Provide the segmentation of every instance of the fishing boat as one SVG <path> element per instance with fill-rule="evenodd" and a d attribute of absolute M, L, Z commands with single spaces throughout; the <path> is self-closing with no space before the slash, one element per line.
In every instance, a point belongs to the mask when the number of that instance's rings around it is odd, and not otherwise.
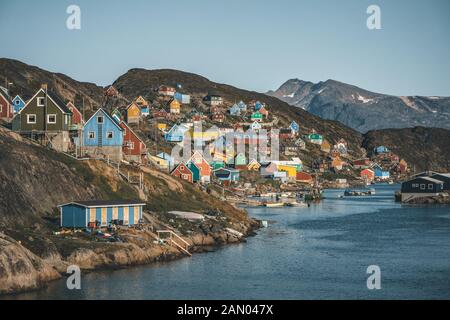
<path fill-rule="evenodd" d="M 368 196 L 375 195 L 375 189 L 371 188 L 373 189 L 365 190 L 350 190 L 348 189 L 344 191 L 344 196 Z"/>
<path fill-rule="evenodd" d="M 282 207 L 284 206 L 284 203 L 280 202 L 268 202 L 263 205 L 269 208 Z"/>

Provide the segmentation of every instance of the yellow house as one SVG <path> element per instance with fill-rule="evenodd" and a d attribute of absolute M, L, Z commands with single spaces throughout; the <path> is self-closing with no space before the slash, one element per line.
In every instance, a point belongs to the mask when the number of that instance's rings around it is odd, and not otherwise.
<path fill-rule="evenodd" d="M 257 160 L 253 159 L 252 159 L 247 166 L 247 169 L 251 171 L 257 171 L 259 170 L 261 166 L 259 162 Z"/>
<path fill-rule="evenodd" d="M 169 164 L 168 160 L 157 157 L 158 156 L 149 155 L 149 159 L 151 163 L 152 163 L 158 167 L 163 170 L 168 170 L 169 168 Z"/>
<path fill-rule="evenodd" d="M 192 137 L 193 139 L 197 139 L 205 141 L 209 141 L 214 140 L 220 137 L 221 133 L 217 130 L 213 130 L 211 131 L 204 131 L 206 132 L 200 131 L 193 131 L 192 133 Z"/>
<path fill-rule="evenodd" d="M 170 104 L 170 113 L 175 114 L 179 114 L 181 109 L 181 105 L 179 101 L 178 103 L 178 100 L 174 99 Z"/>
<path fill-rule="evenodd" d="M 167 128 L 167 124 L 165 123 L 158 123 L 157 126 L 158 130 L 163 131 L 165 131 Z"/>
<path fill-rule="evenodd" d="M 297 169 L 295 166 L 283 165 L 277 165 L 277 170 L 282 172 L 286 172 L 288 178 L 296 178 Z"/>
<path fill-rule="evenodd" d="M 140 107 L 134 102 L 128 106 L 126 110 L 127 118 L 127 122 L 128 124 L 133 123 L 139 123 L 139 122 L 141 116 L 141 112 Z"/>
<path fill-rule="evenodd" d="M 331 149 L 331 145 L 330 144 L 327 140 L 323 140 L 322 144 L 321 145 L 321 151 L 328 153 L 329 153 Z"/>

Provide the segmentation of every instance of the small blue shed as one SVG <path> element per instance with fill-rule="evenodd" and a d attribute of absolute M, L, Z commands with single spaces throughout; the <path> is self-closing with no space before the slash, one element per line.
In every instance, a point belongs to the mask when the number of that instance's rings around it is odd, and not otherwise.
<path fill-rule="evenodd" d="M 118 221 L 118 223 L 129 226 L 137 224 L 142 220 L 142 213 L 144 204 L 142 201 L 128 200 L 93 200 L 89 201 L 80 201 L 72 202 L 60 205 L 58 207 L 60 211 L 60 223 L 61 227 L 72 228 L 84 228 L 96 226 L 107 226 L 114 220 Z"/>
<path fill-rule="evenodd" d="M 12 99 L 13 109 L 15 114 L 19 113 L 22 108 L 26 105 L 25 101 L 18 95 L 17 94 L 13 100 Z"/>

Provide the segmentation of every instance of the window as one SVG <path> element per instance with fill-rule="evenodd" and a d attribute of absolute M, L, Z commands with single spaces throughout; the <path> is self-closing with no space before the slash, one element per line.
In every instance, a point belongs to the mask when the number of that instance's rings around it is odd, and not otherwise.
<path fill-rule="evenodd" d="M 425 190 L 426 189 L 426 185 L 424 184 L 420 184 L 420 188 L 421 190 Z"/>
<path fill-rule="evenodd" d="M 56 122 L 56 114 L 48 114 L 47 117 L 47 123 L 50 124 L 55 124 Z"/>
<path fill-rule="evenodd" d="M 45 106 L 45 98 L 43 97 L 38 97 L 37 100 L 37 106 L 41 107 Z"/>
<path fill-rule="evenodd" d="M 19 105 L 20 103 L 19 99 L 18 101 L 17 99 L 15 102 L 16 105 Z"/>
<path fill-rule="evenodd" d="M 2 105 L 0 105 L 0 114 L 2 111 Z"/>
<path fill-rule="evenodd" d="M 106 135 L 107 137 L 107 139 L 113 139 L 113 132 L 112 131 L 108 131 Z"/>
<path fill-rule="evenodd" d="M 103 124 L 103 119 L 104 121 L 103 116 L 98 116 L 97 119 L 97 123 L 99 124 Z"/>
<path fill-rule="evenodd" d="M 91 131 L 88 133 L 89 140 L 90 139 L 95 139 L 95 132 Z"/>
<path fill-rule="evenodd" d="M 428 184 L 428 188 L 429 190 L 433 190 L 433 184 Z"/>
<path fill-rule="evenodd" d="M 36 115 L 34 114 L 28 114 L 27 117 L 27 124 L 36 124 Z"/>
<path fill-rule="evenodd" d="M 129 144 L 129 148 L 130 150 L 134 150 L 134 142 L 130 142 Z"/>

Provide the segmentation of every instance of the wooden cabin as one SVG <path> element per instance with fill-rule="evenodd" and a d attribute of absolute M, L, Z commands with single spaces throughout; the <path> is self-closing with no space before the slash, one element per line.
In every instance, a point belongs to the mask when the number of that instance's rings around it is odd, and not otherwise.
<path fill-rule="evenodd" d="M 0 120 L 6 121 L 7 122 L 11 122 L 14 116 L 14 112 L 13 105 L 11 99 L 9 95 L 6 91 L 1 88 L 0 89 Z"/>
<path fill-rule="evenodd" d="M 189 182 L 192 183 L 194 182 L 193 178 L 193 174 L 192 172 L 187 165 L 183 162 L 181 162 L 176 166 L 170 174 L 181 179 Z"/>
<path fill-rule="evenodd" d="M 122 121 L 120 125 L 123 130 L 123 145 L 122 150 L 124 159 L 130 162 L 134 162 L 145 165 L 147 162 L 147 148 L 144 142 L 126 123 Z"/>
<path fill-rule="evenodd" d="M 58 205 L 60 213 L 60 226 L 67 228 L 88 228 L 92 229 L 106 227 L 113 224 L 129 226 L 135 225 L 143 222 L 143 208 L 146 204 L 142 201 L 126 200 L 93 200 L 89 201 L 76 201 L 64 204 Z"/>
<path fill-rule="evenodd" d="M 140 120 L 141 116 L 141 109 L 138 105 L 137 103 L 133 102 L 126 108 L 126 119 L 128 124 L 136 123 L 138 124 Z"/>

